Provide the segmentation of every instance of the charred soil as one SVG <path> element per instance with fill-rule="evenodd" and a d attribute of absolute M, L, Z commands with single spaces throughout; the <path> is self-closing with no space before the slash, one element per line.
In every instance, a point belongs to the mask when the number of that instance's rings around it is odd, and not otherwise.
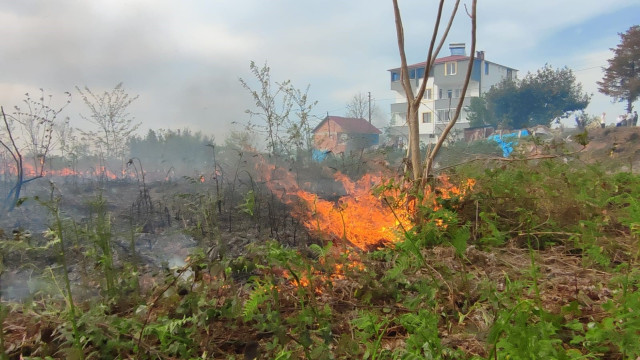
<path fill-rule="evenodd" d="M 2 219 L 0 280 L 2 284 L 1 347 L 8 358 L 266 359 L 439 358 L 450 359 L 493 358 L 634 358 L 640 355 L 639 291 L 640 180 L 636 174 L 640 132 L 635 127 L 590 130 L 588 146 L 568 161 L 561 156 L 541 160 L 466 164 L 436 178 L 428 192 L 416 192 L 396 178 L 383 175 L 379 181 L 360 179 L 364 168 L 378 175 L 389 164 L 383 152 L 333 160 L 333 168 L 314 164 L 281 163 L 260 165 L 260 157 L 221 172 L 146 183 L 134 180 L 70 183 L 45 179 L 28 185 L 26 202 Z M 394 229 L 373 229 L 378 222 L 363 222 L 375 209 Z M 335 177 L 337 167 L 354 170 L 355 161 L 361 164 L 352 177 Z M 69 277 L 71 294 L 64 287 L 64 277 Z M 374 234 L 370 238 L 355 230 Z M 567 146 L 579 148 L 572 140 Z"/>

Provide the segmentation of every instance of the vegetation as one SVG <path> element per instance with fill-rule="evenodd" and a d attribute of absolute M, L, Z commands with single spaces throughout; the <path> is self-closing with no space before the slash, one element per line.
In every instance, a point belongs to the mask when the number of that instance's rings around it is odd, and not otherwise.
<path fill-rule="evenodd" d="M 89 111 L 89 115 L 81 115 L 84 120 L 97 126 L 99 130 L 91 132 L 85 132 L 84 135 L 93 139 L 93 144 L 98 147 L 98 150 L 103 157 L 112 157 L 120 160 L 126 162 L 127 141 L 134 133 L 140 125 L 129 112 L 129 106 L 139 97 L 127 94 L 122 83 L 118 83 L 110 92 L 105 91 L 101 94 L 94 94 L 86 85 L 83 90 L 76 86 L 77 92 L 81 95 L 82 99 Z"/>
<path fill-rule="evenodd" d="M 631 112 L 633 107 L 632 104 L 637 100 L 640 95 L 640 64 L 637 62 L 640 57 L 640 25 L 635 25 L 630 28 L 624 33 L 620 33 L 621 42 L 615 49 L 611 49 L 614 53 L 614 57 L 608 60 L 609 65 L 605 69 L 605 73 L 603 79 L 598 84 L 600 92 L 613 98 L 617 101 L 626 101 L 627 105 L 627 112 Z"/>
<path fill-rule="evenodd" d="M 486 99 L 483 95 L 479 97 L 474 97 L 470 98 L 470 104 L 464 109 L 467 113 L 467 119 L 469 122 L 470 127 L 479 127 L 492 124 L 491 115 L 487 109 Z"/>
<path fill-rule="evenodd" d="M 539 125 L 549 126 L 554 119 L 585 109 L 590 101 L 589 95 L 583 93 L 581 84 L 577 83 L 573 73 L 569 68 L 555 69 L 547 65 L 534 73 L 528 73 L 522 80 L 506 79 L 494 86 L 485 94 L 484 98 L 471 103 L 467 110 L 470 112 L 469 117 L 477 126 L 487 124 L 512 129 L 519 129 Z"/>
<path fill-rule="evenodd" d="M 26 92 L 22 107 L 16 105 L 12 114 L 6 114 L 3 107 L 0 107 L 3 130 L 0 139 L 0 152 L 4 154 L 6 150 L 11 160 L 11 164 L 2 164 L 8 168 L 12 168 L 15 179 L 14 184 L 8 192 L 0 207 L 0 212 L 11 211 L 20 200 L 22 188 L 28 183 L 44 176 L 46 161 L 57 144 L 54 135 L 54 128 L 63 129 L 68 127 L 68 118 L 60 120 L 59 116 L 71 100 L 71 94 L 67 93 L 67 100 L 64 105 L 57 108 L 52 104 L 52 96 L 45 96 L 44 90 L 40 89 L 41 95 L 35 100 Z"/>
<path fill-rule="evenodd" d="M 222 146 L 215 139 L 186 129 L 149 131 L 143 139 L 127 133 L 135 127 L 125 109 L 133 100 L 118 87 L 103 97 L 84 98 L 95 116 L 102 114 L 117 122 L 115 138 L 104 132 L 103 145 L 117 150 L 91 149 L 66 136 L 58 166 L 43 162 L 39 179 L 16 200 L 17 209 L 1 219 L 0 248 L 0 359 L 588 359 L 634 359 L 640 357 L 640 291 L 640 178 L 635 170 L 639 132 L 632 128 L 595 129 L 603 136 L 611 133 L 612 143 L 595 148 L 602 156 L 581 153 L 591 138 L 587 131 L 548 138 L 522 137 L 509 158 L 502 158 L 494 142 L 441 143 L 434 149 L 420 149 L 418 159 L 427 158 L 426 170 L 402 174 L 402 151 L 384 148 L 330 156 L 321 164 L 310 160 L 309 116 L 314 103 L 285 81 L 272 93 L 269 67 L 250 66 L 260 85 L 257 91 L 241 80 L 257 104 L 251 115 L 261 117 L 262 125 L 234 133 Z M 522 81 L 533 88 L 548 81 L 572 84 L 572 73 L 547 67 Z M 129 154 L 119 177 L 104 169 L 109 160 L 120 161 Z M 267 152 L 256 151 L 254 129 L 264 129 Z M 399 48 L 403 55 L 402 25 L 395 1 Z M 113 104 L 118 116 L 108 117 L 100 104 Z M 539 111 L 528 115 L 527 121 L 537 121 L 549 115 Z M 11 146 L 3 142 L 4 154 L 18 148 L 10 136 Z M 433 37 L 426 67 L 435 58 Z M 586 115 L 578 120 L 585 126 L 592 120 Z M 475 0 L 470 14 L 475 30 Z M 564 107 L 546 104 L 554 113 Z M 6 130 L 11 127 L 2 108 Z"/>
<path fill-rule="evenodd" d="M 189 129 L 175 130 L 149 130 L 144 138 L 136 136 L 130 139 L 128 157 L 138 157 L 147 169 L 152 169 L 159 176 L 165 177 L 169 176 L 173 177 L 177 174 L 192 174 L 195 170 L 212 165 L 212 151 L 207 145 L 215 144 L 215 139 L 200 132 L 193 132 Z"/>
<path fill-rule="evenodd" d="M 263 161 L 258 154 L 234 154 L 235 150 L 201 145 L 217 158 L 218 179 L 187 178 L 151 185 L 152 208 L 146 221 L 157 229 L 176 230 L 151 212 L 166 207 L 180 230 L 198 241 L 183 262 L 154 266 L 143 261 L 148 244 L 140 241 L 143 223 L 129 222 L 114 206 L 123 194 L 113 195 L 108 186 L 86 201 L 85 215 L 64 209 L 66 193 L 54 185 L 48 192 L 20 206 L 40 206 L 49 213 L 50 228 L 44 238 L 21 231 L 0 236 L 0 281 L 19 270 L 38 267 L 47 259 L 58 259 L 37 277 L 48 281 L 17 303 L 3 288 L 0 343 L 6 358 L 89 358 L 185 359 L 208 358 L 253 359 L 377 359 L 638 358 L 640 321 L 634 309 L 639 306 L 640 178 L 628 171 L 604 172 L 601 166 L 558 157 L 527 161 L 516 152 L 512 161 L 482 160 L 451 167 L 434 181 L 435 191 L 418 191 L 407 186 L 401 178 L 388 177 L 372 190 L 378 203 L 401 219 L 409 204 L 417 204 L 410 214 L 423 221 L 401 222 L 397 235 L 364 249 L 352 246 L 349 238 L 320 232 L 319 227 L 301 227 L 306 218 L 312 221 L 322 210 L 321 198 L 305 203 L 299 198 L 286 203 L 287 170 L 278 165 L 260 173 Z M 374 172 L 384 153 L 367 153 L 359 162 Z M 237 236 L 256 235 L 241 246 L 225 235 L 229 228 L 237 229 Z M 564 154 L 559 145 L 539 147 L 548 154 Z M 345 220 L 348 200 L 341 199 L 336 209 Z M 304 170 L 319 181 L 321 169 L 310 166 Z M 462 145 L 456 144 L 442 150 L 444 155 Z M 278 186 L 270 189 L 270 177 L 276 177 Z M 138 192 L 134 182 L 125 186 Z M 135 204 L 135 196 L 124 196 Z"/>
<path fill-rule="evenodd" d="M 252 61 L 249 68 L 259 84 L 257 90 L 251 87 L 250 83 L 240 77 L 240 84 L 250 93 L 255 105 L 255 109 L 246 111 L 252 118 L 257 117 L 260 121 L 247 123 L 246 129 L 255 132 L 263 133 L 268 152 L 272 155 L 281 155 L 290 156 L 303 151 L 310 151 L 312 142 L 311 137 L 310 112 L 317 103 L 308 98 L 308 87 L 303 91 L 295 88 L 289 80 L 280 83 L 271 81 L 270 69 L 266 64 L 260 68 Z"/>
<path fill-rule="evenodd" d="M 446 39 L 454 19 L 458 11 L 459 1 L 456 1 L 449 17 L 448 23 L 444 28 L 439 42 L 436 44 L 438 33 L 441 29 L 440 21 L 442 20 L 444 1 L 440 1 L 425 64 L 423 78 L 420 86 L 414 95 L 412 82 L 410 81 L 405 49 L 404 29 L 400 10 L 397 0 L 393 1 L 397 40 L 401 63 L 401 75 L 400 79 L 407 102 L 407 120 L 409 136 L 408 143 L 408 155 L 407 172 L 410 173 L 417 186 L 422 188 L 426 186 L 432 170 L 436 156 L 447 138 L 449 133 L 456 123 L 462 108 L 464 97 L 459 99 L 455 112 L 440 135 L 435 145 L 429 149 L 424 161 L 424 167 L 420 148 L 418 111 L 422 101 L 428 78 L 431 73 L 436 59 Z M 469 59 L 464 83 L 461 93 L 466 94 L 474 60 L 476 41 L 476 1 L 474 0 L 471 7 L 471 11 L 469 15 L 471 19 L 471 55 Z"/>
<path fill-rule="evenodd" d="M 370 120 L 381 116 L 380 109 L 376 104 L 375 99 L 372 99 L 370 92 L 368 95 L 361 92 L 359 92 L 352 97 L 350 101 L 346 105 L 346 111 L 345 116 L 352 118 L 361 118 Z"/>

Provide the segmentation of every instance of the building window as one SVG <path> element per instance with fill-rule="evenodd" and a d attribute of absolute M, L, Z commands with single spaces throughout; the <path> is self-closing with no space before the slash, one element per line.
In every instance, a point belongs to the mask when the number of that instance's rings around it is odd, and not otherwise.
<path fill-rule="evenodd" d="M 418 68 L 416 71 L 416 75 L 418 79 L 422 79 L 424 76 L 424 68 Z"/>
<path fill-rule="evenodd" d="M 485 75 L 489 75 L 489 63 L 485 62 Z"/>
<path fill-rule="evenodd" d="M 426 112 L 422 114 L 422 122 L 425 123 L 432 123 L 432 113 L 430 112 Z"/>
<path fill-rule="evenodd" d="M 438 99 L 443 99 L 443 90 L 441 87 L 439 90 L 439 94 Z"/>
<path fill-rule="evenodd" d="M 449 62 L 445 64 L 445 76 L 454 75 L 457 73 L 457 62 Z"/>
<path fill-rule="evenodd" d="M 425 89 L 424 95 L 423 98 L 429 100 L 433 99 L 432 98 L 432 89 Z"/>
<path fill-rule="evenodd" d="M 415 79 L 416 73 L 415 69 L 411 69 L 410 72 L 410 79 Z"/>
<path fill-rule="evenodd" d="M 460 98 L 461 90 L 462 89 L 455 89 L 454 93 L 454 97 L 456 98 Z"/>
<path fill-rule="evenodd" d="M 507 79 L 512 79 L 512 71 L 511 69 L 507 69 Z"/>
<path fill-rule="evenodd" d="M 453 97 L 453 90 L 449 89 L 448 91 L 447 89 L 447 98 L 450 99 Z"/>
<path fill-rule="evenodd" d="M 391 75 L 391 81 L 394 82 L 399 80 L 399 73 L 397 72 L 392 72 Z"/>
<path fill-rule="evenodd" d="M 449 110 L 444 109 L 442 110 L 437 110 L 438 117 L 437 121 L 441 123 L 448 122 L 449 120 Z"/>
<path fill-rule="evenodd" d="M 437 136 L 435 134 L 431 133 L 430 135 L 429 133 L 429 138 L 434 138 Z"/>

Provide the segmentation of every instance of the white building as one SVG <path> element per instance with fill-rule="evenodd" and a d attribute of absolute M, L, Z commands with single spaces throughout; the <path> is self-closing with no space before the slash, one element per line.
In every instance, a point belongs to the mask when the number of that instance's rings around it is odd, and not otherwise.
<path fill-rule="evenodd" d="M 426 144 L 435 142 L 446 126 L 450 117 L 454 115 L 462 90 L 470 57 L 466 55 L 465 43 L 451 43 L 449 56 L 436 59 L 428 78 L 425 92 L 419 110 L 419 126 L 420 140 Z M 475 57 L 469 84 L 461 113 L 453 130 L 453 136 L 462 136 L 462 129 L 469 127 L 469 123 L 464 108 L 470 104 L 470 97 L 479 97 L 504 78 L 517 78 L 517 70 L 485 60 L 484 51 L 478 51 Z M 407 102 L 400 78 L 400 68 L 389 70 L 391 77 L 391 89 L 395 95 L 395 103 L 391 104 L 391 134 L 399 135 L 408 133 L 408 128 L 406 122 Z M 425 61 L 408 66 L 414 94 L 416 94 L 423 80 Z"/>

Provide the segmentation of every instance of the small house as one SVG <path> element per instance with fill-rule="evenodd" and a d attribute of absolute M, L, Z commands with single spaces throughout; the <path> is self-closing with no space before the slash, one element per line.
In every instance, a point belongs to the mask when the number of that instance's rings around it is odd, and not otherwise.
<path fill-rule="evenodd" d="M 494 133 L 496 129 L 493 125 L 483 125 L 483 126 L 464 128 L 464 137 L 466 142 L 470 142 L 485 139 Z"/>
<path fill-rule="evenodd" d="M 381 131 L 371 124 L 366 120 L 362 118 L 351 118 L 335 116 L 327 116 L 313 131 L 314 147 L 319 150 L 326 151 L 330 151 L 336 154 L 341 153 L 348 153 L 365 149 L 378 144 Z"/>

